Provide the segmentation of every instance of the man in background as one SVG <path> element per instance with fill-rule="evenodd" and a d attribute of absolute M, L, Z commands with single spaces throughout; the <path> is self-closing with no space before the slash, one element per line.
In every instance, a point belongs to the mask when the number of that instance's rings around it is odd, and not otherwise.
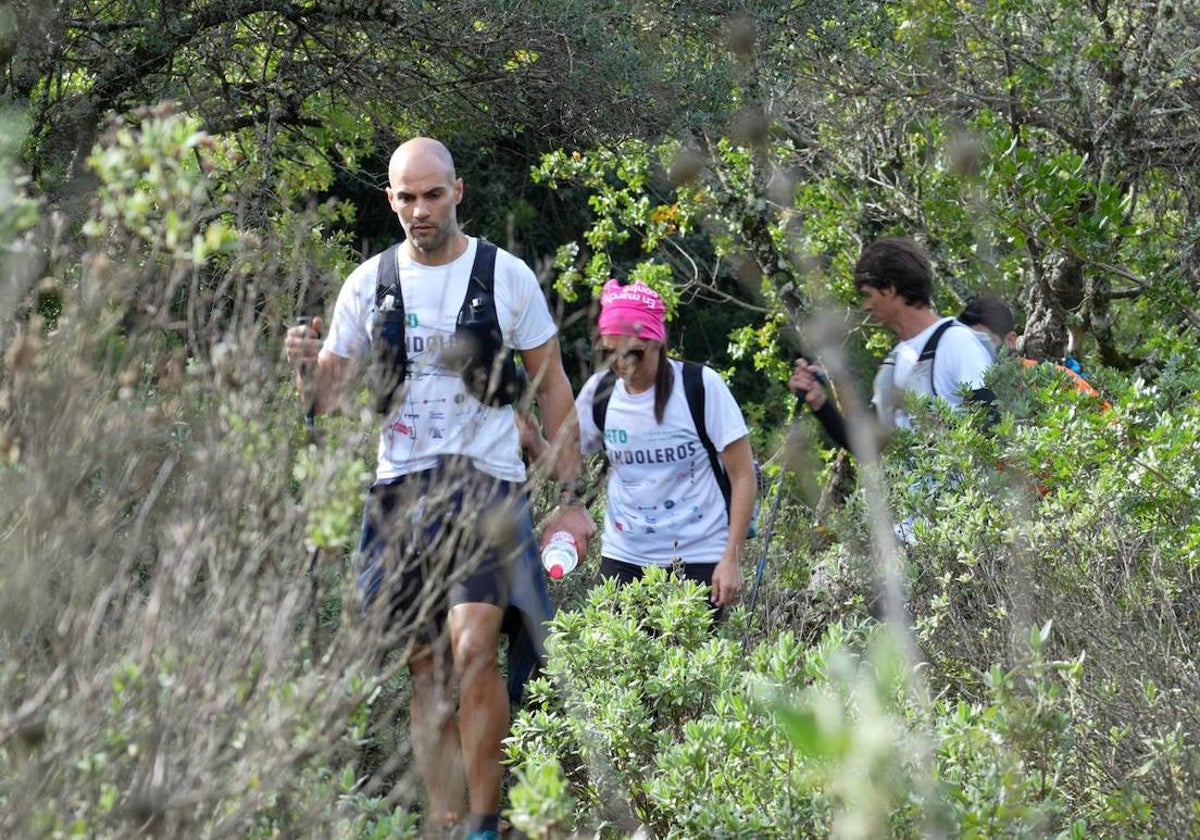
<path fill-rule="evenodd" d="M 961 322 L 987 338 L 995 356 L 1006 353 L 1017 357 L 1018 335 L 1015 328 L 1015 319 L 1011 308 L 996 295 L 982 294 L 970 300 L 958 318 Z M 1054 364 L 1055 368 L 1062 373 L 1066 381 L 1079 392 L 1102 400 L 1105 409 L 1110 407 L 1095 388 L 1079 373 L 1061 364 Z M 1027 367 L 1036 366 L 1039 361 L 1021 357 L 1022 364 Z"/>
<path fill-rule="evenodd" d="M 875 241 L 865 249 L 854 267 L 854 281 L 863 309 L 870 319 L 893 334 L 898 341 L 882 362 L 874 380 L 872 403 L 879 421 L 886 428 L 912 428 L 912 421 L 904 407 L 906 395 L 941 398 L 957 409 L 967 401 L 991 405 L 995 397 L 984 385 L 984 373 L 993 360 L 978 338 L 968 327 L 951 317 L 939 316 L 932 306 L 932 265 L 921 247 L 912 239 L 888 238 Z M 787 387 L 805 400 L 835 443 L 850 449 L 842 415 L 829 407 L 824 378 L 816 364 L 800 358 L 796 363 Z"/>

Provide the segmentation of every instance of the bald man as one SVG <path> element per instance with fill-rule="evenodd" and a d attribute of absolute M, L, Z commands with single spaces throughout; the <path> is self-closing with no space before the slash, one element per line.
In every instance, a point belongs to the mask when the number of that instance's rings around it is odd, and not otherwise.
<path fill-rule="evenodd" d="M 464 381 L 453 351 L 462 335 L 456 325 L 481 242 L 461 230 L 456 213 L 465 189 L 448 148 L 431 138 L 414 138 L 397 147 L 390 161 L 387 199 L 406 236 L 398 248 L 367 260 L 347 277 L 337 300 L 327 337 L 320 319 L 288 330 L 287 357 L 300 371 L 315 370 L 315 377 L 297 377 L 299 389 L 318 415 L 338 407 L 381 338 L 375 321 L 386 316 L 391 301 L 380 295 L 380 259 L 394 258 L 402 297 L 407 374 L 382 418 L 376 478 L 368 496 L 361 545 L 360 597 L 393 640 L 406 640 L 412 683 L 411 724 L 414 754 L 426 788 L 430 820 L 456 823 L 469 807 L 468 837 L 477 840 L 498 837 L 502 744 L 509 727 L 509 699 L 497 663 L 498 637 L 511 606 L 522 611 L 540 652 L 548 607 L 528 503 L 522 488 L 525 477 L 513 407 L 481 402 Z M 581 555 L 596 527 L 580 500 L 578 425 L 571 389 L 563 368 L 555 324 L 534 273 L 517 256 L 496 249 L 493 298 L 504 346 L 519 352 L 552 442 L 552 469 L 563 493 L 542 541 L 559 529 L 572 533 Z M 458 680 L 458 716 L 453 717 L 451 678 Z"/>

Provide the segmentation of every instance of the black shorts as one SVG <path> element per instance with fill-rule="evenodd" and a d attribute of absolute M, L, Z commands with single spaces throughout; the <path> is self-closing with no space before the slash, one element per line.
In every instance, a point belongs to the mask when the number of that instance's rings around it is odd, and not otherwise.
<path fill-rule="evenodd" d="M 443 462 L 437 469 L 406 475 L 370 489 L 364 511 L 357 592 L 362 608 L 381 611 L 388 629 L 413 632 L 424 641 L 431 641 L 441 634 L 449 608 L 462 603 L 488 603 L 505 610 L 510 603 L 514 564 L 526 563 L 537 550 L 529 504 L 520 484 L 496 479 L 459 460 Z"/>

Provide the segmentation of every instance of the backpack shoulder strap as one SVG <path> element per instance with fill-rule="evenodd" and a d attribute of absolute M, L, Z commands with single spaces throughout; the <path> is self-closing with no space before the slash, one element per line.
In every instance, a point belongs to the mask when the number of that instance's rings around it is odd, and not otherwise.
<path fill-rule="evenodd" d="M 397 264 L 397 252 L 401 245 L 397 244 L 390 247 L 381 254 L 377 272 L 375 302 L 376 308 L 381 305 L 385 296 L 394 289 L 399 289 L 399 278 Z M 403 300 L 402 295 L 396 295 L 396 304 L 403 308 Z"/>
<path fill-rule="evenodd" d="M 463 303 L 460 309 L 458 323 L 462 324 L 467 310 L 475 298 L 483 298 L 492 310 L 492 320 L 496 321 L 494 293 L 495 267 L 497 255 L 497 246 L 481 237 L 477 239 L 476 251 Z"/>
<path fill-rule="evenodd" d="M 930 361 L 929 377 L 931 396 L 937 397 L 936 386 L 934 376 L 934 365 L 937 348 L 943 334 L 950 328 L 956 326 L 968 327 L 955 318 L 949 318 L 939 326 L 927 341 L 918 358 L 918 363 L 926 360 Z M 995 409 L 996 398 L 994 393 L 986 387 L 981 387 L 973 390 L 967 401 L 980 404 L 988 408 L 989 416 L 989 425 L 993 425 L 998 419 Z"/>
<path fill-rule="evenodd" d="M 943 334 L 951 327 L 958 323 L 956 319 L 950 318 L 940 324 L 924 345 L 918 358 L 918 362 L 934 359 L 939 344 Z"/>
<path fill-rule="evenodd" d="M 616 371 L 609 367 L 602 376 L 593 395 L 592 406 L 592 414 L 594 425 L 600 430 L 602 438 L 605 430 L 606 415 L 609 401 L 617 379 Z"/>
<path fill-rule="evenodd" d="M 934 374 L 934 368 L 936 351 L 943 334 L 951 327 L 959 323 L 956 319 L 950 318 L 940 324 L 924 345 L 917 361 L 918 364 L 925 361 L 930 361 L 929 377 L 931 396 L 937 396 Z"/>
<path fill-rule="evenodd" d="M 725 500 L 727 514 L 729 510 L 731 495 L 731 488 L 728 476 L 712 441 L 707 432 L 705 421 L 705 409 L 706 399 L 703 378 L 703 365 L 687 361 L 683 361 L 683 383 L 686 400 L 700 441 L 707 453 L 713 473 Z"/>

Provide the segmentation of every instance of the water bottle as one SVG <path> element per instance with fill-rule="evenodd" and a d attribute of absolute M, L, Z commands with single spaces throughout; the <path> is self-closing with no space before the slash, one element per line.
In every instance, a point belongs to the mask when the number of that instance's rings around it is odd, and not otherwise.
<path fill-rule="evenodd" d="M 556 531 L 551 537 L 542 552 L 542 563 L 550 578 L 556 580 L 560 579 L 566 574 L 572 571 L 578 565 L 578 554 L 573 536 L 568 531 Z"/>

